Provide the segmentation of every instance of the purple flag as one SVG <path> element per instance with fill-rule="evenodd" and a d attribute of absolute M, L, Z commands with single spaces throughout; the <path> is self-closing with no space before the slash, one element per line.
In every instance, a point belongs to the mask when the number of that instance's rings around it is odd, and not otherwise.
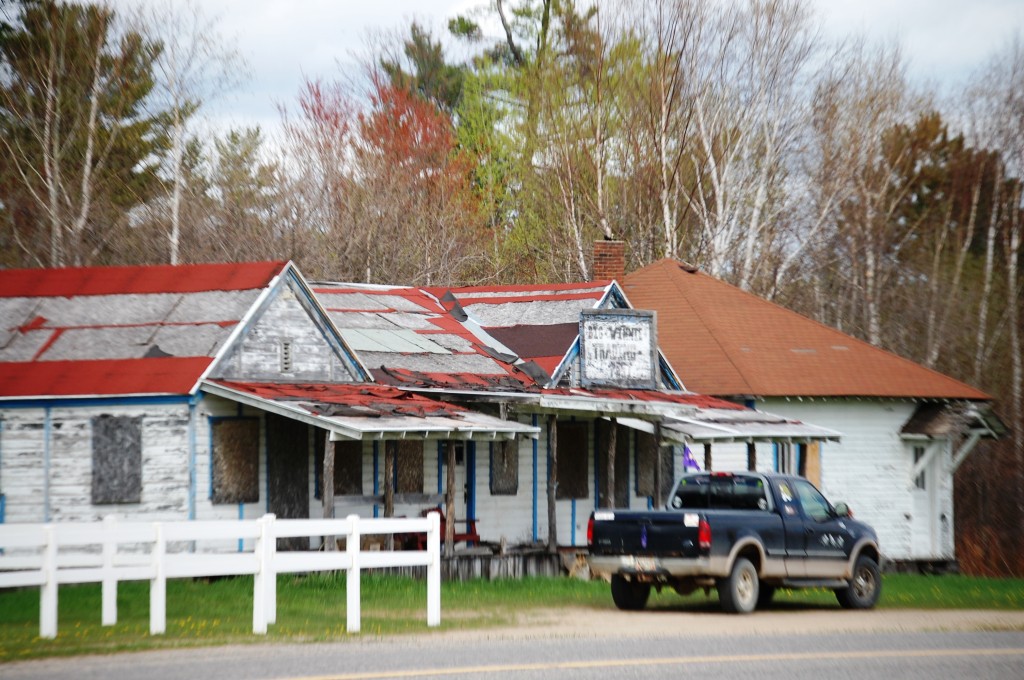
<path fill-rule="evenodd" d="M 684 472 L 689 470 L 702 471 L 700 466 L 693 457 L 692 453 L 688 446 L 684 444 L 683 461 Z"/>

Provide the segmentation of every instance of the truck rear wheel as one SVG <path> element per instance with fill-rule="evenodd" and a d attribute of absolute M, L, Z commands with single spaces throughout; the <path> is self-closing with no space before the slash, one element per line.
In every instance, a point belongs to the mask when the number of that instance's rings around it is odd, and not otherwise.
<path fill-rule="evenodd" d="M 852 609 L 870 609 L 875 605 L 880 595 L 881 587 L 880 573 L 876 562 L 869 557 L 862 555 L 856 559 L 849 587 L 835 590 L 837 599 L 843 608 Z"/>
<path fill-rule="evenodd" d="M 734 564 L 729 577 L 717 581 L 717 588 L 721 605 L 724 610 L 729 613 L 747 614 L 753 612 L 757 605 L 759 594 L 759 581 L 756 569 L 747 558 L 738 558 Z"/>
<path fill-rule="evenodd" d="M 627 580 L 622 575 L 613 575 L 611 582 L 611 589 L 613 600 L 618 609 L 630 611 L 641 610 L 645 607 L 649 597 L 651 588 L 650 584 Z"/>

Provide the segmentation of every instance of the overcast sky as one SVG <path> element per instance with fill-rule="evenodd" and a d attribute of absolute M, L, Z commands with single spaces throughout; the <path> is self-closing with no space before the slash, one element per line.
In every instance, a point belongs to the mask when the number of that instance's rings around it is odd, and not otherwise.
<path fill-rule="evenodd" d="M 260 125 L 268 133 L 279 126 L 278 103 L 292 105 L 304 78 L 338 79 L 343 70 L 357 68 L 354 54 L 364 50 L 368 36 L 382 30 L 406 31 L 410 20 L 415 18 L 441 36 L 450 17 L 485 4 L 489 0 L 202 0 L 200 4 L 206 16 L 219 18 L 220 31 L 229 44 L 233 41 L 250 66 L 251 79 L 211 104 L 206 114 L 215 116 L 220 126 Z M 963 82 L 971 70 L 984 63 L 988 56 L 1024 31 L 1024 0 L 813 0 L 827 36 L 841 36 L 862 33 L 877 40 L 898 40 L 906 51 L 912 77 L 947 87 Z M 118 3 L 139 2 L 135 0 L 114 0 Z"/>

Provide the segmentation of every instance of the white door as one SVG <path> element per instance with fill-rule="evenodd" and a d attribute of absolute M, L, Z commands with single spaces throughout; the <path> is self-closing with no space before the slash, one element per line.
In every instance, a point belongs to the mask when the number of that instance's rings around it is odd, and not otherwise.
<path fill-rule="evenodd" d="M 911 523 L 911 557 L 918 559 L 926 559 L 938 557 L 937 497 L 936 465 L 940 458 L 934 444 L 926 445 L 917 444 L 912 447 L 913 465 L 930 456 L 929 460 L 921 471 L 912 481 L 913 513 Z"/>

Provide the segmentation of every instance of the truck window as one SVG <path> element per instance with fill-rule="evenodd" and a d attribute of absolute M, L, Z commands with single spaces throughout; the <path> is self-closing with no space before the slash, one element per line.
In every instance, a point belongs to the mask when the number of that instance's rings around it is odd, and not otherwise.
<path fill-rule="evenodd" d="M 694 475 L 681 478 L 672 501 L 672 508 L 678 508 L 708 509 L 709 475 Z"/>
<path fill-rule="evenodd" d="M 768 507 L 763 479 L 754 477 L 723 475 L 703 475 L 690 475 L 681 479 L 671 503 L 673 508 L 747 510 L 757 510 L 766 511 Z"/>
<path fill-rule="evenodd" d="M 832 515 L 829 504 L 819 491 L 811 484 L 803 480 L 795 480 L 793 483 L 800 503 L 806 516 L 816 522 L 822 522 L 830 519 Z"/>

